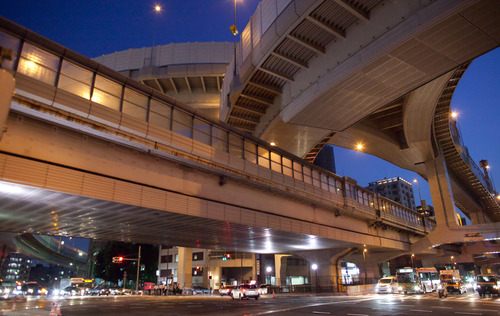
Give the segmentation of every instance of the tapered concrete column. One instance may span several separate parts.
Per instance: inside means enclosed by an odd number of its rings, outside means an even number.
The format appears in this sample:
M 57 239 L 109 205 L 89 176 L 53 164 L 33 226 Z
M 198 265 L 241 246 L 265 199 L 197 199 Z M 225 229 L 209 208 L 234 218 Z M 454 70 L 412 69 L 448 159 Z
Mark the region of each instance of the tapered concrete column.
M 458 228 L 457 218 L 456 215 L 454 201 L 448 176 L 447 169 L 444 158 L 441 154 L 440 156 L 435 159 L 426 161 L 425 164 L 427 172 L 429 185 L 436 218 L 436 231 L 438 231 L 441 227 Z
M 179 287 L 182 289 L 184 288 L 188 288 L 192 287 L 192 248 L 178 247 L 178 267 L 177 274 Z
M 341 270 L 340 265 L 342 258 L 351 253 L 356 248 L 339 248 L 337 249 L 331 249 L 317 250 L 297 253 L 309 261 L 310 265 L 310 281 L 313 288 L 317 290 L 338 291 L 338 286 L 340 283 Z M 317 264 L 317 270 L 312 269 L 313 264 Z
M 281 268 L 282 264 L 281 260 L 283 257 L 292 256 L 290 255 L 276 254 L 274 259 L 275 265 L 275 270 L 276 286 L 280 286 L 283 284 L 285 284 L 284 280 L 281 279 L 285 276 L 286 276 L 286 271 L 283 271 L 282 273 Z

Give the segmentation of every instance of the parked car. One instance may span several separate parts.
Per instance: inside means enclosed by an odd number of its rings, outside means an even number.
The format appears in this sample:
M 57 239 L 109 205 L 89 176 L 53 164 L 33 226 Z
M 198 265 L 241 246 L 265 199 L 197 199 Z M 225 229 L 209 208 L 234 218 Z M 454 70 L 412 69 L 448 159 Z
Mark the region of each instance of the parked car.
M 259 288 L 254 284 L 252 285 L 246 284 L 235 288 L 232 290 L 231 295 L 232 299 L 238 298 L 239 300 L 253 298 L 256 300 L 260 297 L 259 291 Z
M 227 285 L 220 288 L 219 291 L 220 296 L 231 296 L 231 291 L 236 287 L 231 285 Z
M 392 276 L 388 277 L 384 277 L 379 280 L 376 286 L 376 291 L 378 294 L 385 293 L 399 293 L 398 284 L 396 277 Z

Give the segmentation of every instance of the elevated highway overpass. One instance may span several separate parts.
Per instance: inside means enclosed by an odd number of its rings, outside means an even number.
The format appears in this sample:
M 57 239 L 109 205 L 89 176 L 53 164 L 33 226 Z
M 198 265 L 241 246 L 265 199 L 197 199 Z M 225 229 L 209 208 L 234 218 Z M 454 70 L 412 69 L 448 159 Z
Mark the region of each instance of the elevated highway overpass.
M 500 3 L 484 1 L 438 1 L 412 2 L 376 1 L 270 1 L 262 2 L 242 34 L 239 53 L 236 58 L 238 72 L 235 78 L 228 71 L 221 96 L 229 94 L 230 98 L 221 98 L 221 119 L 238 128 L 252 133 L 304 159 L 313 160 L 325 143 L 353 149 L 359 143 L 363 143 L 365 152 L 377 156 L 405 169 L 414 171 L 430 181 L 435 175 L 434 160 L 444 160 L 443 171 L 451 182 L 452 200 L 444 210 L 449 214 L 443 223 L 454 221 L 454 204 L 464 211 L 474 223 L 500 222 L 500 207 L 491 186 L 485 184 L 484 176 L 464 152 L 463 144 L 457 143 L 453 137 L 449 106 L 455 87 L 471 60 L 499 46 L 500 40 Z M 431 191 L 436 191 L 433 202 L 441 198 L 439 191 L 444 188 L 431 187 Z
M 15 74 L 15 93 L 11 103 L 2 104 L 5 130 L 0 141 L 0 179 L 1 231 L 125 241 L 266 253 L 288 252 L 300 250 L 354 247 L 365 245 L 378 250 L 409 250 L 411 242 L 433 230 L 434 221 L 356 185 L 354 180 L 340 177 L 227 125 L 210 119 L 162 93 L 139 83 L 6 20 L 1 18 L 0 30 L 2 47 L 14 50 L 14 60 L 2 63 Z

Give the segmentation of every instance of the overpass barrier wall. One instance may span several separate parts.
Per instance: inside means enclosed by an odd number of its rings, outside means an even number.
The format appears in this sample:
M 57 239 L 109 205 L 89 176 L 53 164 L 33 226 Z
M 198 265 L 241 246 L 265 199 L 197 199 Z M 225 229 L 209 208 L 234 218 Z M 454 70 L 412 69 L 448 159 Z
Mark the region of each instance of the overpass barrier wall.
M 61 46 L 7 20 L 0 18 L 0 46 L 13 50 L 15 58 L 11 61 L 4 61 L 2 67 L 15 71 L 16 83 L 16 98 L 25 98 L 145 139 L 151 151 L 175 148 L 191 154 L 191 159 L 205 160 L 250 175 L 273 181 L 275 186 L 286 185 L 307 192 L 303 195 L 323 198 L 330 204 L 334 202 L 339 205 L 338 209 L 347 215 L 360 213 L 361 217 L 388 222 L 393 226 L 424 234 L 434 230 L 434 221 L 412 210 L 357 185 L 354 180 L 331 173 L 248 134 L 239 131 L 222 122 L 216 122 L 204 117 L 182 103 Z

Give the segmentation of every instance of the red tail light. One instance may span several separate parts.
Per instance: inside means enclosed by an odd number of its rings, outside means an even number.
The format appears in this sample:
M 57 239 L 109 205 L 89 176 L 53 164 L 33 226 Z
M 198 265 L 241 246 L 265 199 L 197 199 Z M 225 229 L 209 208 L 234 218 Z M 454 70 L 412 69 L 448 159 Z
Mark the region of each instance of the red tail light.
M 246 289 L 241 290 L 244 292 L 246 292 Z

